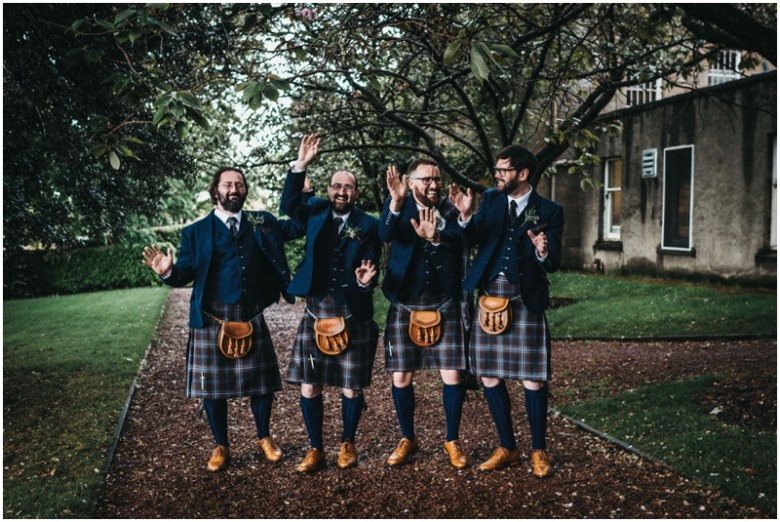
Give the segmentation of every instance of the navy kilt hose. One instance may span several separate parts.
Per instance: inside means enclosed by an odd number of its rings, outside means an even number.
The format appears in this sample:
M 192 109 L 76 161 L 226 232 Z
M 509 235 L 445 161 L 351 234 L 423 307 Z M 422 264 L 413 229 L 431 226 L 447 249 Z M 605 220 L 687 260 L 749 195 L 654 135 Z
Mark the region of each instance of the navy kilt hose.
M 437 369 L 458 370 L 466 368 L 464 335 L 462 326 L 460 301 L 444 296 L 438 300 L 422 299 L 416 302 L 406 303 L 392 302 L 388 311 L 384 337 L 385 351 L 385 372 L 402 372 L 433 368 Z M 411 310 L 439 310 L 442 318 L 442 335 L 438 343 L 429 347 L 421 347 L 414 344 L 408 334 Z
M 307 297 L 305 311 L 296 335 L 289 364 L 287 382 L 295 384 L 303 383 L 320 386 L 328 386 L 356 390 L 360 390 L 370 385 L 378 338 L 378 326 L 372 319 L 361 321 L 351 315 L 346 305 L 336 305 L 331 297 L 321 298 Z M 346 317 L 346 327 L 349 338 L 347 349 L 337 355 L 328 355 L 321 352 L 316 345 L 314 327 L 315 319 L 338 317 Z
M 186 397 L 212 399 L 223 399 L 266 394 L 282 390 L 282 384 L 276 355 L 268 328 L 262 314 L 254 307 L 213 302 L 210 313 L 219 319 L 233 321 L 246 321 L 250 319 L 254 329 L 252 337 L 253 341 L 252 349 L 245 357 L 238 359 L 227 358 L 221 354 L 217 344 L 217 340 L 221 325 L 204 314 L 205 328 L 191 328 L 186 357 Z
M 539 381 L 548 381 L 551 375 L 550 358 L 551 352 L 549 332 L 545 315 L 541 313 L 532 313 L 525 306 L 520 295 L 520 284 L 509 284 L 505 277 L 500 275 L 485 288 L 480 290 L 480 296 L 486 294 L 493 296 L 511 298 L 512 322 L 507 331 L 499 335 L 486 334 L 479 325 L 479 311 L 477 306 L 471 334 L 470 354 L 472 371 L 479 377 Z

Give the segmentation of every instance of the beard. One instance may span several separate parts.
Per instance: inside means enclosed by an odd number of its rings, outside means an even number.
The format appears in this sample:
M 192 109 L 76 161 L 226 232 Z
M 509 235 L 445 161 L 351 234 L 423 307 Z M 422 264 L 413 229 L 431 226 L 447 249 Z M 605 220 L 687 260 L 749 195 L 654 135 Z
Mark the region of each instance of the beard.
M 352 211 L 352 204 L 349 200 L 349 198 L 342 198 L 337 195 L 331 198 L 331 206 L 336 214 L 345 214 Z
M 427 189 L 421 190 L 417 190 L 415 187 L 413 190 L 413 196 L 416 201 L 421 205 L 430 208 L 437 208 L 441 200 L 441 198 L 439 190 L 431 190 Z
M 510 194 L 516 190 L 520 186 L 519 182 L 516 177 L 508 181 L 504 181 L 498 180 L 496 186 L 497 190 Z
M 239 193 L 235 193 L 225 194 L 217 193 L 218 201 L 221 207 L 226 211 L 232 213 L 236 213 L 242 209 L 246 199 L 246 196 L 243 196 Z

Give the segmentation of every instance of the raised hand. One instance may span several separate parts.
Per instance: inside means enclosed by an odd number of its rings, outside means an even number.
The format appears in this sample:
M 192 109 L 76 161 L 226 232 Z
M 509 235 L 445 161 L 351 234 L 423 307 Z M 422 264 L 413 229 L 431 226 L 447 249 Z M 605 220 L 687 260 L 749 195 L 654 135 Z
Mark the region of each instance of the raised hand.
M 163 254 L 157 246 L 153 246 L 151 247 L 145 247 L 143 251 L 143 264 L 153 269 L 158 275 L 163 276 L 172 268 L 173 260 L 172 252 L 170 248 L 167 249 L 167 254 Z
M 536 235 L 534 234 L 532 230 L 528 230 L 528 235 L 535 247 L 539 258 L 544 258 L 547 254 L 547 249 L 548 241 L 543 231 Z
M 320 137 L 315 133 L 308 135 L 304 135 L 301 141 L 299 148 L 298 157 L 294 165 L 294 170 L 299 171 L 306 170 L 308 164 L 315 159 L 319 151 Z
M 395 166 L 392 165 L 388 167 L 386 177 L 388 190 L 392 199 L 391 208 L 394 212 L 399 212 L 402 207 L 403 202 L 407 189 L 407 176 L 403 176 L 399 177 L 398 172 Z
M 466 221 L 471 218 L 472 213 L 473 195 L 471 188 L 466 189 L 465 193 L 455 184 L 451 184 L 449 187 L 449 198 L 451 202 L 460 212 L 461 220 Z
M 358 283 L 362 286 L 368 286 L 376 275 L 377 274 L 377 270 L 371 260 L 364 259 L 359 267 L 355 271 L 356 276 Z
M 430 208 L 424 208 L 419 210 L 419 217 L 420 219 L 419 223 L 413 219 L 410 221 L 417 235 L 422 238 L 428 240 L 435 240 L 438 233 L 437 226 L 437 217 L 434 209 Z

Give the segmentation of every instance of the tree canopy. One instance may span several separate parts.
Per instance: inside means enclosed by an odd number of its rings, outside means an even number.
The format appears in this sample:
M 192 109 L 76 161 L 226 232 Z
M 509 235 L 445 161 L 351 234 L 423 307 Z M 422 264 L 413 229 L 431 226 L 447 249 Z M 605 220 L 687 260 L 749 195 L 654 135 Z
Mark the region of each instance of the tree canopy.
M 732 31 L 707 11 L 667 4 L 143 4 L 67 6 L 5 6 L 4 30 L 6 242 L 10 214 L 24 223 L 14 243 L 38 241 L 48 244 L 101 229 L 104 223 L 121 230 L 124 213 L 153 214 L 172 179 L 192 179 L 194 159 L 202 168 L 231 162 L 262 174 L 265 188 L 278 188 L 281 172 L 292 158 L 302 133 L 316 131 L 324 137 L 319 167 L 348 166 L 366 177 L 370 196 L 363 204 L 377 209 L 384 198 L 384 171 L 390 162 L 403 167 L 414 155 L 436 159 L 446 177 L 481 192 L 489 183 L 494 153 L 506 144 L 523 142 L 537 153 L 541 168 L 533 181 L 565 155 L 574 170 L 586 175 L 596 159 L 589 151 L 602 134 L 618 132 L 620 128 L 597 118 L 621 88 L 694 72 L 719 51 L 736 43 L 773 61 L 777 52 L 751 40 L 751 30 Z M 719 10 L 747 22 L 738 25 L 776 33 L 775 4 L 730 4 Z M 67 233 L 46 226 L 61 226 L 66 216 L 77 216 L 82 224 Z M 230 146 L 231 136 L 251 146 L 245 156 Z

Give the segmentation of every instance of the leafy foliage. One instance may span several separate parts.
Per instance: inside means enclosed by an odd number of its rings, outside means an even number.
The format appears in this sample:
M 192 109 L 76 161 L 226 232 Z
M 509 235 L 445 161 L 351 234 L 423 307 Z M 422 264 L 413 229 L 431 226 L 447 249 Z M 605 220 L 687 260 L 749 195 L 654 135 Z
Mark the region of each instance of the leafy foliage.
M 78 15 L 109 16 L 113 9 L 107 5 L 14 4 L 4 7 L 4 152 L 3 167 L 5 260 L 16 254 L 19 247 L 27 245 L 74 247 L 89 238 L 111 243 L 125 229 L 133 215 L 156 215 L 159 202 L 172 179 L 190 179 L 193 172 L 192 161 L 172 128 L 148 126 L 138 113 L 140 98 L 133 85 L 120 90 L 116 83 L 103 81 L 116 77 L 131 52 L 113 45 L 91 46 L 60 24 Z M 111 124 L 126 115 L 119 126 Z

